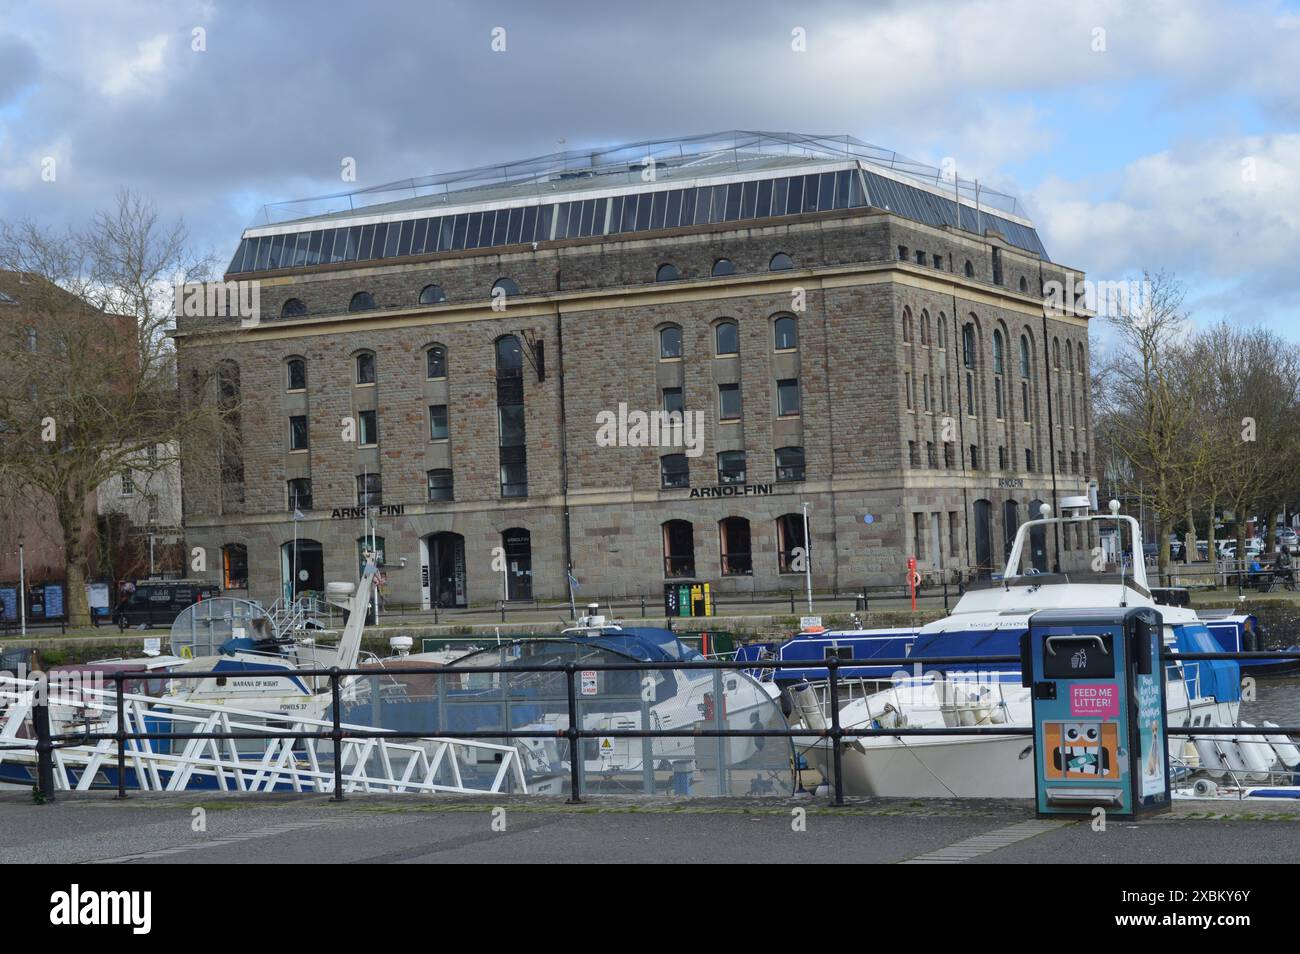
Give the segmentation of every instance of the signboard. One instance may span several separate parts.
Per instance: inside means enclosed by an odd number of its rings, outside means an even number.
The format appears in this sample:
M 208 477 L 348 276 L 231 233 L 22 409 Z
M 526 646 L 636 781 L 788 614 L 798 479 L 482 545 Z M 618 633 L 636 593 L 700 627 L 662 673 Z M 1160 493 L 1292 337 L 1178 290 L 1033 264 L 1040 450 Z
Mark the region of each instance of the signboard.
M 725 485 L 692 488 L 688 498 L 711 498 L 758 495 L 768 495 L 772 493 L 773 489 L 771 484 L 729 484 Z
M 365 517 L 368 510 L 375 511 L 377 516 L 397 516 L 404 515 L 404 504 L 384 505 L 367 508 L 361 507 L 333 508 L 330 519 L 337 520 L 361 519 Z
M 582 670 L 580 676 L 580 691 L 582 696 L 593 696 L 597 694 L 598 690 L 598 675 L 596 671 L 590 670 Z
M 2 586 L 0 590 L 0 619 L 15 620 L 19 618 L 19 613 L 17 595 L 17 588 L 13 586 Z
M 144 655 L 149 656 L 155 656 L 160 654 L 161 650 L 161 637 L 152 637 L 144 639 L 143 650 Z
M 1116 718 L 1119 714 L 1118 685 L 1111 683 L 1082 684 L 1078 683 L 1071 685 L 1070 707 L 1071 715 L 1106 718 Z
M 806 633 L 819 633 L 824 631 L 822 618 L 818 616 L 806 616 L 800 618 L 800 631 Z

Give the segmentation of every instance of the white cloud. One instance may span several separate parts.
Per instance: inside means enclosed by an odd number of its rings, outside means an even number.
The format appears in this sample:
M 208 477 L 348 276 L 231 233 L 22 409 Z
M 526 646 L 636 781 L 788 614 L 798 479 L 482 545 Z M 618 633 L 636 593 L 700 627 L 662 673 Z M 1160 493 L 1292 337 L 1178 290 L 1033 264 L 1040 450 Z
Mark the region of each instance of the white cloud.
M 97 64 L 100 70 L 99 89 L 112 97 L 145 89 L 164 68 L 165 54 L 171 38 L 168 34 L 159 34 L 137 44 L 135 57 L 126 60 L 108 53 Z

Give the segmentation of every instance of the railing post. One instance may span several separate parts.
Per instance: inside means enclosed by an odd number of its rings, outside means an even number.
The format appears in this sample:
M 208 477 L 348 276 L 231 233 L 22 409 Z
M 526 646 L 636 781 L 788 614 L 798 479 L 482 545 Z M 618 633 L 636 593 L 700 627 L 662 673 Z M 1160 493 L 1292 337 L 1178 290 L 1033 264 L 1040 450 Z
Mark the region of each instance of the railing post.
M 332 727 L 331 736 L 333 740 L 334 766 L 334 791 L 332 801 L 344 801 L 343 787 L 342 744 L 340 684 L 339 669 L 335 666 L 330 668 Z
M 33 725 L 36 736 L 37 766 L 37 789 L 41 797 L 41 801 L 47 803 L 54 800 L 53 745 L 50 732 L 48 700 L 39 698 L 32 710 Z M 36 689 L 37 693 L 47 693 L 48 682 L 42 678 L 40 685 Z
M 117 769 L 118 775 L 117 798 L 122 799 L 127 798 L 125 782 L 125 742 L 126 738 L 125 725 L 124 678 L 122 671 L 115 671 L 113 675 L 116 695 L 116 725 Z
M 578 804 L 582 802 L 581 793 L 581 771 L 583 754 L 581 750 L 581 737 L 576 690 L 574 680 L 578 670 L 576 664 L 570 662 L 566 667 L 568 715 L 569 724 L 565 734 L 568 739 L 570 747 L 569 753 L 571 768 L 571 791 L 567 804 Z
M 645 595 L 641 593 L 640 597 L 640 601 L 641 617 L 644 618 L 646 617 L 646 612 Z
M 827 662 L 829 681 L 829 694 L 831 714 L 831 724 L 830 735 L 832 747 L 833 785 L 832 790 L 834 806 L 843 806 L 842 758 L 841 743 L 843 732 L 840 723 L 838 672 L 840 661 L 838 656 L 832 656 Z
M 504 600 L 499 600 L 500 620 L 503 624 L 505 621 L 505 609 Z
M 947 613 L 949 609 L 948 592 L 948 586 L 945 573 L 943 578 L 942 585 L 943 604 L 945 613 Z

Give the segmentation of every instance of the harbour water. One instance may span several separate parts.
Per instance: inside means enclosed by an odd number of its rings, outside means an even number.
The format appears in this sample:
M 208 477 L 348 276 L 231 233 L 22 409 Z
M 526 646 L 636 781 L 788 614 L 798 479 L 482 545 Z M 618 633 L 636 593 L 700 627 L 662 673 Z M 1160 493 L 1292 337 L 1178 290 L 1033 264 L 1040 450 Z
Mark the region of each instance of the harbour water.
M 1255 702 L 1242 701 L 1240 718 L 1257 725 L 1266 720 L 1281 725 L 1300 725 L 1300 674 L 1257 678 L 1255 688 Z

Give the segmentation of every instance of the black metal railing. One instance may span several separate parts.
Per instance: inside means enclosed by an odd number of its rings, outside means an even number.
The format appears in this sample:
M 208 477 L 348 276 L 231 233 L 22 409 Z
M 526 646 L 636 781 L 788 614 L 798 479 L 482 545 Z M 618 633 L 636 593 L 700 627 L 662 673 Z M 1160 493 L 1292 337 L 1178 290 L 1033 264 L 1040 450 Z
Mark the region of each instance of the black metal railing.
M 454 731 L 455 739 L 560 739 L 569 742 L 570 803 L 582 803 L 582 759 L 579 742 L 586 738 L 669 739 L 678 738 L 707 739 L 762 738 L 827 740 L 830 744 L 832 805 L 844 805 L 842 743 L 844 737 L 1035 736 L 1033 725 L 898 727 L 842 726 L 840 707 L 840 668 L 864 665 L 862 660 L 841 660 L 833 656 L 821 661 L 827 672 L 828 725 L 824 729 L 726 728 L 648 729 L 581 728 L 575 678 L 581 672 L 746 671 L 807 668 L 808 660 L 716 660 L 681 662 L 574 663 L 503 666 L 440 666 L 402 667 L 400 675 L 515 675 L 529 673 L 564 673 L 566 678 L 567 726 L 562 729 L 526 729 L 498 728 Z M 33 726 L 37 756 L 37 787 L 45 802 L 54 800 L 53 752 L 58 747 L 110 740 L 116 744 L 117 797 L 126 798 L 127 741 L 246 740 L 325 740 L 333 742 L 333 801 L 344 800 L 343 740 L 350 739 L 378 739 L 405 740 L 449 735 L 442 728 L 399 730 L 343 726 L 341 715 L 341 690 L 343 678 L 391 675 L 393 671 L 368 669 L 286 669 L 256 667 L 238 671 L 240 675 L 292 675 L 302 678 L 328 678 L 330 689 L 330 730 L 312 732 L 269 731 L 212 732 L 126 732 L 124 684 L 129 680 L 228 678 L 232 672 L 169 672 L 121 671 L 105 674 L 115 687 L 116 726 L 113 732 L 80 732 L 55 735 L 50 732 L 48 702 L 33 706 Z M 893 666 L 904 672 L 920 664 L 930 667 L 1021 665 L 1020 655 L 988 655 L 879 659 L 870 660 L 871 666 Z M 1161 654 L 1162 664 L 1220 660 L 1296 660 L 1296 650 L 1229 652 L 1171 653 L 1166 649 Z M 1300 735 L 1300 726 L 1192 726 L 1167 728 L 1167 735 Z

